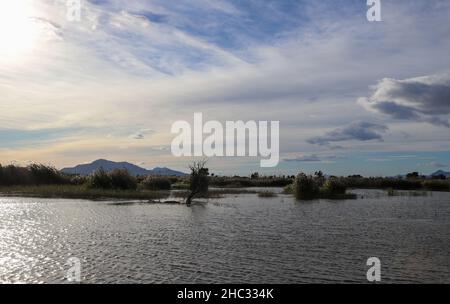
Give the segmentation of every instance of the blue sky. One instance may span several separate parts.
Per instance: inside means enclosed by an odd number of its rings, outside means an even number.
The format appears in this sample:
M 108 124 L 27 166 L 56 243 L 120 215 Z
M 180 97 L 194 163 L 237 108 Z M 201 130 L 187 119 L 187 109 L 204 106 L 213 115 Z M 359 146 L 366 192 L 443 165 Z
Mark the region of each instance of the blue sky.
M 81 20 L 77 23 L 66 19 L 66 0 L 20 0 L 0 3 L 0 97 L 0 163 L 38 161 L 63 167 L 103 158 L 119 161 L 126 160 L 147 167 L 165 166 L 183 170 L 191 159 L 172 157 L 169 147 L 173 136 L 170 132 L 171 123 L 179 119 L 192 121 L 194 112 L 202 112 L 205 120 L 280 120 L 280 144 L 281 162 L 277 168 L 260 170 L 258 159 L 244 158 L 210 159 L 212 171 L 221 174 L 247 174 L 253 170 L 270 174 L 293 174 L 299 171 L 311 172 L 320 169 L 330 174 L 394 175 L 414 171 L 429 173 L 439 169 L 450 170 L 450 25 L 450 3 L 444 0 L 394 1 L 382 0 L 382 22 L 368 22 L 366 18 L 367 4 L 362 0 L 307 1 L 207 0 L 152 1 L 82 0 Z

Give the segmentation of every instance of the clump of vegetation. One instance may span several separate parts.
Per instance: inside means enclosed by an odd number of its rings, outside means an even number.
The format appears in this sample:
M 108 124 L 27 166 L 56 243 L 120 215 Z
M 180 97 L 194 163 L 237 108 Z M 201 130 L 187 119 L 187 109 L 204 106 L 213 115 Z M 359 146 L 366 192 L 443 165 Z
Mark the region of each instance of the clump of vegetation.
M 450 191 L 450 181 L 443 180 L 439 180 L 435 179 L 437 180 L 430 180 L 424 181 L 423 185 L 424 187 L 425 188 L 432 191 Z
M 28 166 L 28 169 L 31 174 L 32 180 L 37 184 L 47 184 L 45 185 L 54 184 L 68 184 L 68 179 L 61 174 L 57 169 L 53 167 L 40 164 L 32 164 Z
M 419 179 L 411 177 L 408 179 L 394 178 L 372 177 L 368 178 L 356 175 L 343 178 L 340 179 L 348 188 L 371 189 L 384 189 L 407 190 L 415 190 L 423 188 L 423 181 Z
M 313 176 L 307 175 L 303 173 L 299 173 L 296 178 L 294 182 L 294 186 L 293 188 L 294 194 L 297 199 L 312 199 L 317 198 L 320 193 L 320 189 L 318 184 L 315 180 Z
M 110 172 L 106 172 L 103 168 L 100 168 L 90 175 L 86 183 L 88 188 L 95 189 L 102 189 L 125 190 L 136 190 L 137 186 L 137 182 L 135 177 L 129 174 L 129 172 L 125 169 L 117 169 Z
M 88 188 L 97 189 L 111 189 L 112 187 L 112 182 L 110 177 L 106 171 L 102 168 L 99 168 L 93 173 L 89 176 L 87 182 L 87 186 Z
M 327 180 L 326 180 L 323 186 L 323 190 L 328 193 L 333 194 L 345 194 L 347 189 L 347 188 L 343 182 L 340 179 L 336 178 L 331 178 Z
M 171 181 L 169 178 L 153 176 L 149 176 L 143 180 L 141 184 L 142 187 L 147 190 L 170 190 L 171 188 Z
M 115 169 L 109 173 L 111 180 L 112 189 L 125 190 L 136 190 L 137 188 L 137 183 L 136 178 L 129 173 L 128 170 L 124 169 Z
M 327 199 L 355 199 L 357 195 L 346 193 L 347 188 L 345 184 L 342 180 L 336 177 L 325 178 L 321 171 L 314 173 L 314 176 L 301 173 L 298 174 L 293 184 L 285 187 L 283 193 L 288 194 L 294 194 L 297 200 Z
M 191 172 L 190 177 L 190 193 L 185 201 L 188 206 L 192 203 L 193 198 L 200 195 L 206 195 L 208 191 L 209 187 L 209 182 L 208 177 L 209 173 L 209 169 L 205 167 L 206 163 L 206 160 L 202 160 L 204 161 L 194 162 L 190 167 Z
M 87 181 L 87 177 L 79 175 L 72 175 L 74 176 L 70 176 L 70 184 L 73 185 L 82 185 L 86 184 Z
M 8 186 L 31 185 L 46 185 L 55 184 L 59 185 L 66 184 L 70 183 L 70 178 L 59 172 L 56 168 L 49 166 L 41 164 L 32 164 L 26 167 L 21 167 L 13 165 L 9 165 L 4 167 L 0 165 L 0 186 Z

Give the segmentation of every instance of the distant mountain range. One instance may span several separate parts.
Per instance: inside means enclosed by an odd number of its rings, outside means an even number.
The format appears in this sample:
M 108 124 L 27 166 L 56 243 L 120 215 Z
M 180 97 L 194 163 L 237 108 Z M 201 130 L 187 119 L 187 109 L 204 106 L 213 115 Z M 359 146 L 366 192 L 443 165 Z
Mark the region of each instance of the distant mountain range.
M 127 169 L 131 175 L 153 175 L 176 176 L 183 176 L 187 174 L 185 173 L 167 168 L 163 167 L 164 168 L 157 167 L 151 170 L 146 169 L 130 163 L 126 162 L 116 162 L 103 159 L 100 159 L 88 164 L 81 164 L 71 168 L 65 168 L 61 170 L 64 173 L 71 174 L 88 175 L 100 168 L 102 168 L 106 171 L 111 171 L 115 169 Z
M 438 176 L 443 175 L 447 178 L 450 178 L 450 172 L 446 172 L 442 170 L 439 170 L 431 174 L 431 176 Z

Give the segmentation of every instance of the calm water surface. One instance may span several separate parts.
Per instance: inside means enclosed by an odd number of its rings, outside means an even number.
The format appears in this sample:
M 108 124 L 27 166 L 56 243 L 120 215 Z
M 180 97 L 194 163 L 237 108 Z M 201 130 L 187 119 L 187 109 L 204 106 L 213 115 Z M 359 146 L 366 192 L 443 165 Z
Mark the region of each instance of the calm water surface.
M 260 199 L 254 193 L 211 200 L 206 204 L 189 207 L 180 205 L 118 204 L 114 202 L 95 202 L 76 200 L 22 198 L 0 198 L 0 282 L 30 282 L 63 283 L 69 266 L 65 264 L 69 257 L 79 257 L 83 283 L 277 283 L 366 282 L 366 260 L 373 256 L 380 258 L 382 265 L 382 281 L 386 283 L 396 282 L 405 283 L 450 283 L 450 193 L 434 193 L 426 197 L 397 196 L 388 198 L 382 191 L 357 190 L 362 199 L 343 201 L 331 201 L 323 200 L 305 203 L 296 202 L 289 196 Z

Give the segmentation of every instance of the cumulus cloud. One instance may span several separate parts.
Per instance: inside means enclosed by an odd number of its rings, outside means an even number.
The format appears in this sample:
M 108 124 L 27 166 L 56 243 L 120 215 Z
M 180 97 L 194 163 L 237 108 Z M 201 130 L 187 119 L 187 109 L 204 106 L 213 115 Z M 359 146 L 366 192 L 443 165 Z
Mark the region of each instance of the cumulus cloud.
M 363 122 L 355 122 L 349 125 L 342 128 L 338 128 L 334 130 L 328 132 L 322 136 L 312 137 L 306 141 L 311 144 L 324 145 L 330 145 L 331 143 L 338 142 L 348 141 L 352 140 L 363 141 L 377 140 L 382 141 L 382 134 L 388 130 L 387 126 L 380 124 L 368 122 Z
M 366 98 L 361 98 L 357 101 L 367 109 L 388 115 L 395 119 L 416 121 L 421 122 L 427 122 L 436 125 L 450 127 L 449 114 L 450 116 L 450 72 L 443 74 L 426 76 L 400 80 L 388 78 L 383 79 L 374 87 L 374 91 L 370 97 Z

